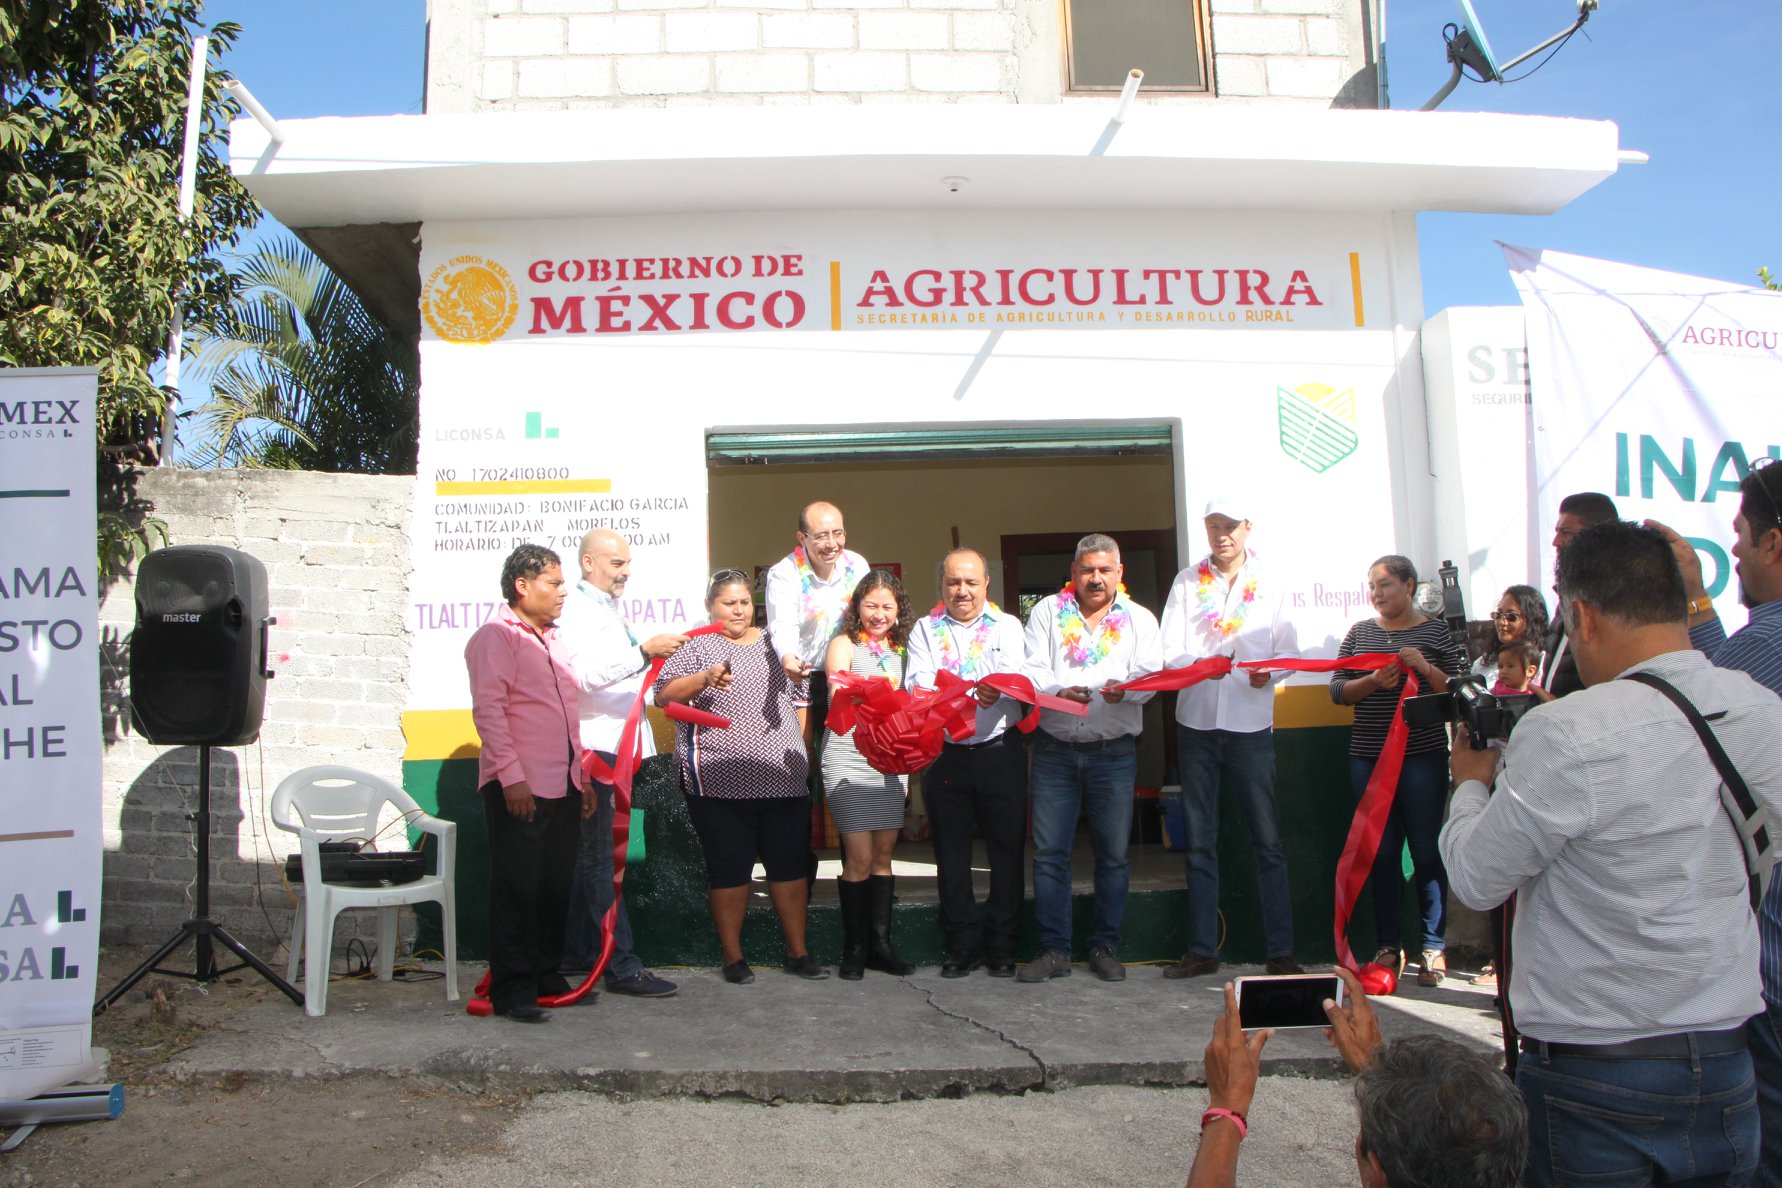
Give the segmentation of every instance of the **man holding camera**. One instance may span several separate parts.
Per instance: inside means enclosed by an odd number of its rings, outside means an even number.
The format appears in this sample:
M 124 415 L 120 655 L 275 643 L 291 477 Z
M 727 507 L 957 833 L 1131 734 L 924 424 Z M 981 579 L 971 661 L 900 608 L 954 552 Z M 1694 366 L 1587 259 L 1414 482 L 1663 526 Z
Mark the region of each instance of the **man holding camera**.
M 1454 895 L 1479 910 L 1519 896 L 1509 994 L 1523 1035 L 1516 1080 L 1530 1111 L 1530 1186 L 1619 1171 L 1631 1182 L 1738 1183 L 1756 1167 L 1759 1124 L 1745 1022 L 1762 1009 L 1749 866 L 1721 795 L 1722 778 L 1689 717 L 1661 690 L 1632 677 L 1655 677 L 1696 706 L 1759 805 L 1782 810 L 1782 702 L 1745 674 L 1715 667 L 1689 643 L 1684 577 L 1662 533 L 1613 520 L 1585 527 L 1561 550 L 1556 568 L 1567 635 L 1585 690 L 1524 716 L 1503 753 L 1501 774 L 1496 751 L 1457 747 L 1451 760 L 1455 792 L 1440 843 Z

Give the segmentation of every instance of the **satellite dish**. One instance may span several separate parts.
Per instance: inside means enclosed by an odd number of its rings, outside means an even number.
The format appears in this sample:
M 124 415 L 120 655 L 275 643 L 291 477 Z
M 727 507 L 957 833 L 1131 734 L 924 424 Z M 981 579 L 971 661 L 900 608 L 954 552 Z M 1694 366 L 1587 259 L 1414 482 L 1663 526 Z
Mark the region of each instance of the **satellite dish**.
M 1569 27 L 1501 65 L 1491 49 L 1482 25 L 1468 0 L 1458 0 L 1462 22 L 1447 24 L 1442 32 L 1446 41 L 1446 57 L 1451 66 L 1450 78 L 1422 107 L 1423 112 L 1435 110 L 1458 85 L 1469 68 L 1480 81 L 1504 83 L 1508 72 L 1544 50 L 1561 46 L 1584 25 L 1600 0 L 1576 0 L 1578 12 L 1576 19 Z
M 1469 0 L 1458 0 L 1461 16 L 1461 28 L 1450 43 L 1450 55 L 1459 57 L 1480 76 L 1481 81 L 1502 81 L 1502 76 L 1484 30 Z

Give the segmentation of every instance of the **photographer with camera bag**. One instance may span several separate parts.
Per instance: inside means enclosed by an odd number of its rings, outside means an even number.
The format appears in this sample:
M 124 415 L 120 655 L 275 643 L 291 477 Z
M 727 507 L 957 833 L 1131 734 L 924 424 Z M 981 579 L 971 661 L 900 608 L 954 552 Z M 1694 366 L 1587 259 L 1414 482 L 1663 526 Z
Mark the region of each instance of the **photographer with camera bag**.
M 1745 1023 L 1762 1009 L 1754 903 L 1769 859 L 1766 835 L 1749 836 L 1747 817 L 1782 804 L 1782 701 L 1743 673 L 1716 668 L 1689 644 L 1684 580 L 1664 535 L 1637 525 L 1608 521 L 1581 530 L 1561 552 L 1556 568 L 1567 635 L 1586 689 L 1525 716 L 1502 754 L 1456 746 L 1452 759 L 1453 797 L 1440 844 L 1455 895 L 1481 911 L 1518 895 L 1509 995 L 1523 1034 L 1516 1081 L 1530 1112 L 1529 1186 L 1619 1172 L 1629 1183 L 1743 1184 L 1756 1166 L 1759 1127 Z M 1723 803 L 1722 787 L 1749 789 L 1745 807 Z

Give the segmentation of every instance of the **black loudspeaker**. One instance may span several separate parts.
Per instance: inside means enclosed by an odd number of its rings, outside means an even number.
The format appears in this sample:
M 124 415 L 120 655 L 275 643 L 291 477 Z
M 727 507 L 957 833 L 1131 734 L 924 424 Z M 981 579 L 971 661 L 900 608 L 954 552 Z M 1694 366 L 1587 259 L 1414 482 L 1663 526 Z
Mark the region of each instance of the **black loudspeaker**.
M 204 545 L 167 547 L 145 555 L 138 569 L 135 588 L 136 623 L 130 646 L 130 702 L 139 732 L 154 743 L 232 746 L 254 741 L 261 726 L 265 696 L 268 614 L 267 570 L 255 557 L 230 548 Z

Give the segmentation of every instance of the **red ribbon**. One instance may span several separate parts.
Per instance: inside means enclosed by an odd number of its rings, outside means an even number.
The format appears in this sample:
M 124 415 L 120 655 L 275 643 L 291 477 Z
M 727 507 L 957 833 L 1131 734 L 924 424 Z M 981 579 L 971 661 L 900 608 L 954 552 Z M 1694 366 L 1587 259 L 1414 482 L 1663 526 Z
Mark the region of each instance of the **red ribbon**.
M 929 766 L 938 755 L 945 738 L 968 739 L 975 731 L 975 688 L 980 685 L 1033 707 L 1016 725 L 1022 732 L 1031 732 L 1038 724 L 1040 709 L 1048 708 L 1078 716 L 1087 715 L 1087 705 L 1036 690 L 1029 678 L 1017 673 L 996 673 L 970 682 L 945 669 L 936 674 L 935 688 L 896 688 L 888 678 L 862 676 L 846 672 L 830 673 L 830 707 L 825 724 L 837 734 L 853 734 L 857 750 L 875 770 L 891 775 L 906 775 Z
M 1345 934 L 1355 905 L 1371 872 L 1387 818 L 1394 802 L 1409 735 L 1402 711 L 1406 699 L 1417 694 L 1418 680 L 1395 653 L 1365 653 L 1336 659 L 1268 659 L 1235 663 L 1227 656 L 1208 657 L 1181 668 L 1161 670 L 1116 686 L 1125 690 L 1182 689 L 1236 670 L 1326 672 L 1342 670 L 1374 671 L 1396 665 L 1406 670 L 1397 710 L 1363 796 L 1357 808 L 1337 868 L 1333 929 L 1339 962 L 1352 971 L 1359 969 Z
M 614 789 L 614 899 L 601 918 L 601 946 L 596 962 L 581 985 L 563 994 L 537 998 L 540 1007 L 553 1008 L 573 1005 L 591 992 L 609 963 L 615 946 L 614 930 L 621 899 L 628 850 L 634 774 L 642 760 L 639 736 L 646 700 L 668 657 L 656 657 L 651 661 L 624 722 L 614 764 L 610 766 L 594 751 L 583 751 L 582 770 L 595 782 L 611 784 Z M 672 703 L 663 709 L 668 717 L 698 725 L 725 729 L 731 725 L 729 719 L 679 703 Z M 487 995 L 491 975 L 485 971 L 466 1006 L 467 1013 L 484 1018 L 494 1012 Z M 689 637 L 715 633 L 722 629 L 714 623 L 687 631 Z

